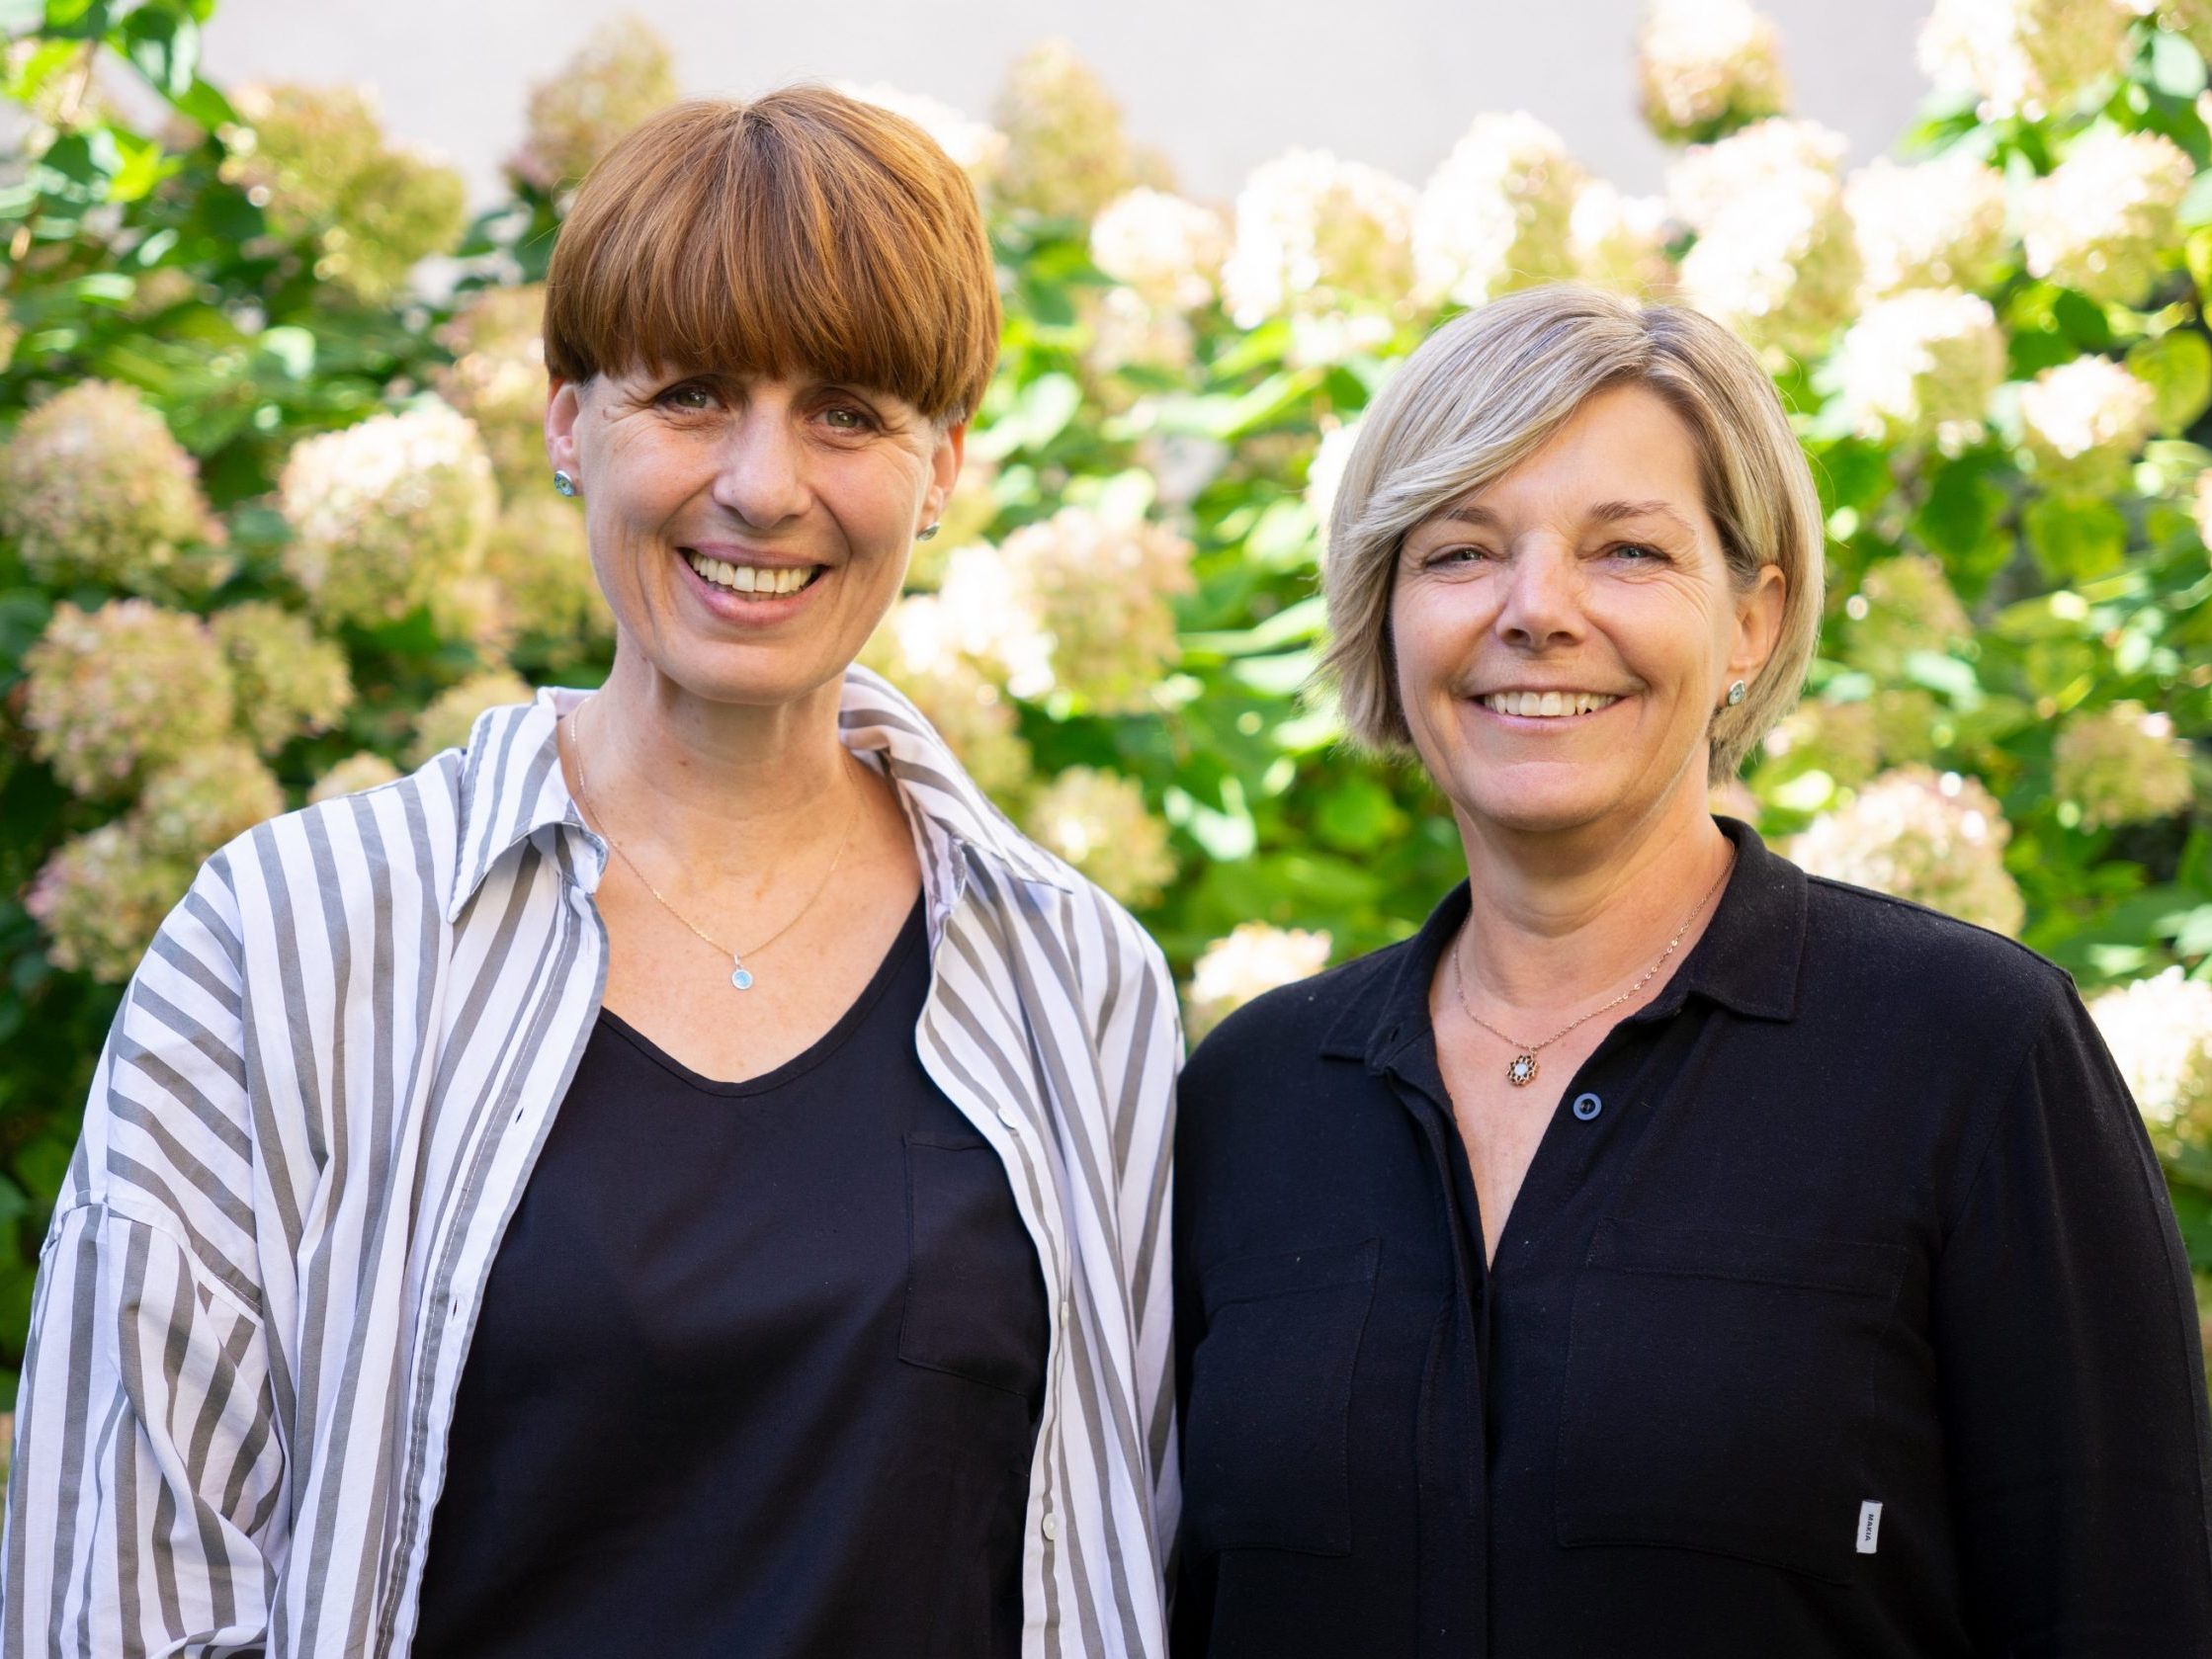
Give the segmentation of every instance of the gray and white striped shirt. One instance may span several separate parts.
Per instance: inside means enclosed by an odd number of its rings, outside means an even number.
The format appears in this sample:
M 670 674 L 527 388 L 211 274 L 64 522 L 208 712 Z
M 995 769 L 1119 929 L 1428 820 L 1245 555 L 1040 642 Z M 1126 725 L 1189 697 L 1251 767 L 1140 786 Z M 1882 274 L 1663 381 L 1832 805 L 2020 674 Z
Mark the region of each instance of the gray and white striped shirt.
M 164 925 L 129 987 L 95 1074 L 82 1137 L 44 1245 L 20 1401 L 0 1588 L 0 1655 L 347 1655 L 398 1659 L 408 1652 L 459 1380 L 494 1255 L 595 1020 L 607 946 L 593 898 L 608 851 L 581 820 L 557 766 L 553 722 L 583 694 L 552 690 L 479 717 L 468 740 L 402 781 L 268 821 L 216 854 Z M 1164 1655 L 1161 1556 L 1175 1511 L 1166 1225 L 1173 1083 L 1181 1049 L 1170 981 L 1157 949 L 1117 904 L 1011 829 L 911 705 L 878 677 L 855 668 L 842 688 L 842 740 L 896 783 L 922 859 L 933 973 L 916 1042 L 925 1068 L 1001 1156 L 1056 1310 L 1026 1524 L 1024 1657 Z

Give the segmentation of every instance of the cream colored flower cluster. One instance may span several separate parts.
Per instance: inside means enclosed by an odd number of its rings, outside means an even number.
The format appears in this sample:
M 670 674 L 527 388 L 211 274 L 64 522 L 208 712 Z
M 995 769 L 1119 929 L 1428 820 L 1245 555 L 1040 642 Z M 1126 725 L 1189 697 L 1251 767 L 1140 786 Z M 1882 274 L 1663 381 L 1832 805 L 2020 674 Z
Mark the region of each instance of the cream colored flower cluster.
M 1846 643 L 1852 662 L 1885 681 L 1901 676 L 1908 656 L 1917 651 L 1945 652 L 1972 636 L 1972 623 L 1938 560 L 1926 554 L 1905 553 L 1872 564 L 1861 578 L 1858 591 L 1846 604 Z
M 1300 149 L 1264 163 L 1249 175 L 1235 202 L 1234 245 L 1222 273 L 1223 292 L 1234 322 L 1248 329 L 1275 317 L 1323 315 L 1338 310 L 1393 310 L 1405 304 L 1413 285 L 1412 229 L 1418 198 L 1412 187 L 1376 168 L 1340 160 L 1327 152 Z
M 1090 228 L 1091 258 L 1102 273 L 1134 290 L 1151 305 L 1187 311 L 1203 306 L 1215 296 L 1229 246 L 1228 230 L 1217 210 L 1170 193 L 1140 186 L 1113 199 L 1099 211 Z
M 237 835 L 286 809 L 283 793 L 276 779 L 249 745 L 232 738 L 190 751 L 150 777 L 128 821 L 137 837 L 159 857 L 178 859 L 191 868 Z
M 916 124 L 968 176 L 979 195 L 988 197 L 1005 169 L 1010 146 L 1006 135 L 987 123 L 977 121 L 937 100 L 882 83 L 864 84 L 838 82 L 835 89 L 848 96 L 877 106 Z
M 2087 1007 L 2114 1058 L 2139 1111 L 2165 1147 L 2203 1139 L 2212 1128 L 2212 985 L 2186 978 L 2181 968 L 2173 965 L 2156 974 L 2091 998 Z
M 312 239 L 315 276 L 373 304 L 383 303 L 399 290 L 417 262 L 453 247 L 466 225 L 466 188 L 458 172 L 422 152 L 387 143 L 372 97 L 366 90 L 273 85 L 239 87 L 230 99 L 243 124 L 226 129 L 222 175 L 263 208 L 270 230 L 285 240 Z
M 1676 215 L 1698 235 L 1681 264 L 1681 290 L 1690 303 L 1735 329 L 1769 358 L 1815 356 L 1853 313 L 1861 267 L 1848 214 L 1844 209 L 1839 169 L 1845 146 L 1842 136 L 1812 123 L 1775 118 L 1685 153 L 1668 174 L 1669 197 Z
M 2127 0 L 1937 0 L 1916 43 L 1919 65 L 1941 89 L 1976 95 L 1985 120 L 2020 115 L 2033 119 L 2071 107 L 2081 96 L 2117 75 L 2123 67 L 2131 11 Z
M 632 16 L 604 25 L 555 75 L 534 87 L 528 100 L 525 140 L 506 165 L 513 178 L 548 195 L 573 189 L 614 143 L 650 115 L 679 99 L 681 92 L 670 48 L 652 30 Z
M 434 384 L 444 401 L 475 424 L 504 491 L 517 495 L 542 493 L 549 470 L 543 430 L 548 383 L 543 341 L 544 284 L 483 290 L 467 300 L 439 336 L 456 361 L 436 371 Z
M 2164 135 L 2097 126 L 2076 141 L 2053 173 L 2028 185 L 2024 200 L 2023 244 L 2028 272 L 2075 289 L 2096 301 L 2136 305 L 2148 298 L 2169 250 L 2178 246 L 2177 209 L 2194 177 L 2194 166 L 2186 152 Z
M 1778 36 L 1773 24 L 1743 0 L 1655 0 L 1638 40 L 1638 79 L 1644 120 L 1656 135 L 1669 142 L 1709 137 L 1726 127 L 1785 112 L 1791 95 L 1781 61 Z
M 1844 183 L 1844 203 L 1852 222 L 1863 265 L 1861 298 L 1868 301 L 1919 288 L 1983 290 L 1996 280 L 2007 252 L 2005 188 L 2002 175 L 1966 152 L 1957 149 L 1931 161 L 1904 165 L 1881 157 L 1851 174 Z
M 476 574 L 497 504 L 491 463 L 471 423 L 445 404 L 433 402 L 401 414 L 375 416 L 352 427 L 306 439 L 293 448 L 280 480 L 281 508 L 294 537 L 286 551 L 286 566 L 325 622 L 375 623 L 399 619 L 455 580 Z
M 347 656 L 336 643 L 316 635 L 305 619 L 272 602 L 250 601 L 219 611 L 209 620 L 210 630 L 229 667 L 235 689 L 238 722 L 263 754 L 273 754 L 298 735 L 331 730 L 352 704 L 354 693 Z
M 82 971 L 105 983 L 128 979 L 159 924 L 191 884 L 193 866 L 183 861 L 154 857 L 120 819 L 68 840 L 49 857 L 24 894 L 25 908 L 48 936 L 47 955 L 54 965 L 68 971 Z
M 2167 818 L 2188 807 L 2193 795 L 2189 744 L 2176 736 L 2171 718 L 2129 700 L 2072 717 L 2060 731 L 2054 745 L 2054 786 L 2059 796 L 2080 808 L 2082 826 L 2092 829 Z
M 1248 921 L 1210 945 L 1197 959 L 1185 997 L 1187 1037 L 1195 1043 L 1230 1014 L 1269 990 L 1313 976 L 1326 966 L 1332 943 L 1329 933 L 1277 927 Z
M 1417 293 L 1426 304 L 1446 300 L 1470 307 L 1516 289 L 1563 279 L 1572 274 L 1571 223 L 1575 202 L 1589 179 L 1556 132 L 1528 114 L 1479 115 L 1426 184 L 1416 207 L 1412 234 Z
M 583 515 L 578 505 L 552 493 L 520 494 L 502 510 L 485 542 L 482 571 L 496 592 L 497 632 L 532 637 L 552 659 L 561 660 L 613 640 L 615 622 L 591 564 Z
M 28 572 L 41 583 L 66 585 L 81 581 L 135 591 L 160 588 L 176 578 L 185 549 L 224 539 L 200 488 L 197 466 L 160 418 L 130 387 L 89 379 L 63 390 L 26 415 L 0 453 L 0 533 L 14 539 Z
M 2125 488 L 2131 463 L 2157 427 L 2156 393 L 2122 365 L 2098 356 L 2084 356 L 2043 371 L 2020 394 L 2019 407 L 2025 445 L 2040 482 L 2055 493 L 2088 496 L 2107 496 Z
M 1905 290 L 1867 305 L 1845 331 L 1835 360 L 1841 398 L 1861 436 L 1902 447 L 1933 442 L 1952 454 L 1980 437 L 1989 400 L 2006 378 L 2007 343 L 1992 307 L 1982 297 L 1951 289 Z
M 25 657 L 26 691 L 24 721 L 36 753 L 73 792 L 96 798 L 131 793 L 148 773 L 227 734 L 234 714 L 234 683 L 220 648 L 205 622 L 195 617 L 133 599 L 112 602 L 88 613 L 64 601 Z
M 1979 781 L 1911 766 L 1883 774 L 1854 794 L 1847 803 L 1820 817 L 1790 844 L 1789 856 L 1812 873 L 1893 894 L 2008 935 L 2016 933 L 2026 913 L 2022 894 L 2001 861 L 2010 830 L 1994 798 Z
M 532 686 L 508 670 L 493 670 L 465 680 L 447 689 L 429 702 L 417 716 L 412 740 L 405 756 L 408 765 L 418 767 L 446 748 L 465 747 L 476 718 L 490 707 L 531 702 L 535 695 Z
M 861 653 L 860 662 L 885 676 L 913 703 L 951 748 L 976 783 L 1004 806 L 1013 803 L 1032 781 L 1031 751 L 1018 733 L 1018 714 L 991 666 L 967 650 L 946 600 L 936 595 L 915 594 L 896 602 Z
M 1102 713 L 1141 712 L 1150 708 L 1158 680 L 1179 658 L 1172 599 L 1195 590 L 1191 542 L 1155 524 L 1122 524 L 1087 508 L 1070 508 L 1012 533 L 1000 548 L 1011 584 L 998 602 L 1022 613 L 1049 641 L 1052 681 Z M 948 574 L 945 598 L 955 599 L 955 580 Z
M 1827 774 L 1839 788 L 1854 788 L 1875 775 L 1881 760 L 1875 709 L 1870 702 L 1837 703 L 1811 700 L 1799 705 L 1762 740 L 1762 750 L 1775 761 L 1797 756 L 1792 767 L 1813 767 Z
M 1675 271 L 1668 250 L 1670 234 L 1666 205 L 1662 197 L 1627 196 L 1607 181 L 1591 179 L 1576 197 L 1570 221 L 1570 257 L 1574 276 L 1582 282 L 1639 298 L 1664 297 L 1675 285 Z
M 1165 824 L 1147 809 L 1141 787 L 1133 780 L 1111 771 L 1078 766 L 1063 771 L 1032 797 L 1021 815 L 1024 828 L 1038 843 L 1069 863 L 1121 903 L 1140 909 L 1156 901 L 1177 873 Z
M 996 190 L 996 200 L 1007 206 L 1050 215 L 1087 219 L 1137 184 L 1164 182 L 1147 175 L 1160 170 L 1141 156 L 1128 138 L 1118 102 L 1066 41 L 1055 40 L 1034 46 L 1013 63 L 995 109 L 997 124 L 1009 141 L 1006 162 Z

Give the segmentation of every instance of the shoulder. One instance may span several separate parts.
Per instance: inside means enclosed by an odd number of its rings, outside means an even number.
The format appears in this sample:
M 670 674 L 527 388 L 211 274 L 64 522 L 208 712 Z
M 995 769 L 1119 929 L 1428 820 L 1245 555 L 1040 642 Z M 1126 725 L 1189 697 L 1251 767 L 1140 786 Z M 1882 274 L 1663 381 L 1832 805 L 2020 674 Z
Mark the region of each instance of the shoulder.
M 2053 1014 L 2079 1002 L 2068 972 L 2024 945 L 1998 933 L 1900 898 L 1824 877 L 1807 876 L 1807 961 L 1812 995 L 1895 1010 L 1903 1021 L 1940 1021 L 1966 1033 L 2029 1035 Z

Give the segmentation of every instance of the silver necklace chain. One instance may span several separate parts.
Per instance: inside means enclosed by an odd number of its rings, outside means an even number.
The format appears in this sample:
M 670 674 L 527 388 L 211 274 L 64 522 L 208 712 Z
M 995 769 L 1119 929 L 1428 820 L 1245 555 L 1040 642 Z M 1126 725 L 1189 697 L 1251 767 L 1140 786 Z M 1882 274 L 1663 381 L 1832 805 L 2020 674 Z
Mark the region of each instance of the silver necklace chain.
M 652 882 L 620 843 L 591 798 L 581 737 L 581 705 L 570 715 L 569 747 L 575 760 L 581 806 L 613 851 L 665 911 L 719 954 L 730 957 L 730 984 L 739 991 L 749 990 L 755 982 L 755 974 L 744 964 L 744 956 L 759 954 L 791 931 L 808 914 L 826 889 L 849 845 L 859 813 L 857 794 L 835 856 L 811 894 L 784 926 L 754 946 L 740 953 L 715 939 L 677 908 Z
M 1513 1087 L 1526 1087 L 1535 1080 L 1539 1070 L 1536 1053 L 1597 1016 L 1610 1011 L 1636 995 L 1669 960 L 1690 929 L 1720 889 L 1736 865 L 1733 850 L 1719 876 L 1682 923 L 1656 962 L 1627 989 L 1605 1004 L 1582 1015 L 1538 1042 L 1522 1042 L 1476 1015 L 1467 997 L 1467 979 L 1457 941 L 1452 952 L 1454 990 L 1462 1011 L 1468 1020 L 1511 1045 L 1516 1051 L 1506 1067 L 1505 1078 Z

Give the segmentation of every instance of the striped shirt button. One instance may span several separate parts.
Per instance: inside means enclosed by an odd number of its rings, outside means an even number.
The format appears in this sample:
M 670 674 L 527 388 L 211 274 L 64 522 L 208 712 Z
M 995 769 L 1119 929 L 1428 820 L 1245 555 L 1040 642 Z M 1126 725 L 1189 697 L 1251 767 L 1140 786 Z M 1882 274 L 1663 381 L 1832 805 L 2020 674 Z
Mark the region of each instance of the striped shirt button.
M 1043 1536 L 1049 1541 L 1057 1539 L 1059 1530 L 1057 1518 L 1048 1513 L 1043 1519 L 1041 1529 Z
M 1017 1110 L 1011 1107 L 1005 1107 L 1000 1109 L 997 1115 L 1000 1120 L 1009 1127 L 1020 1127 L 1021 1119 Z

